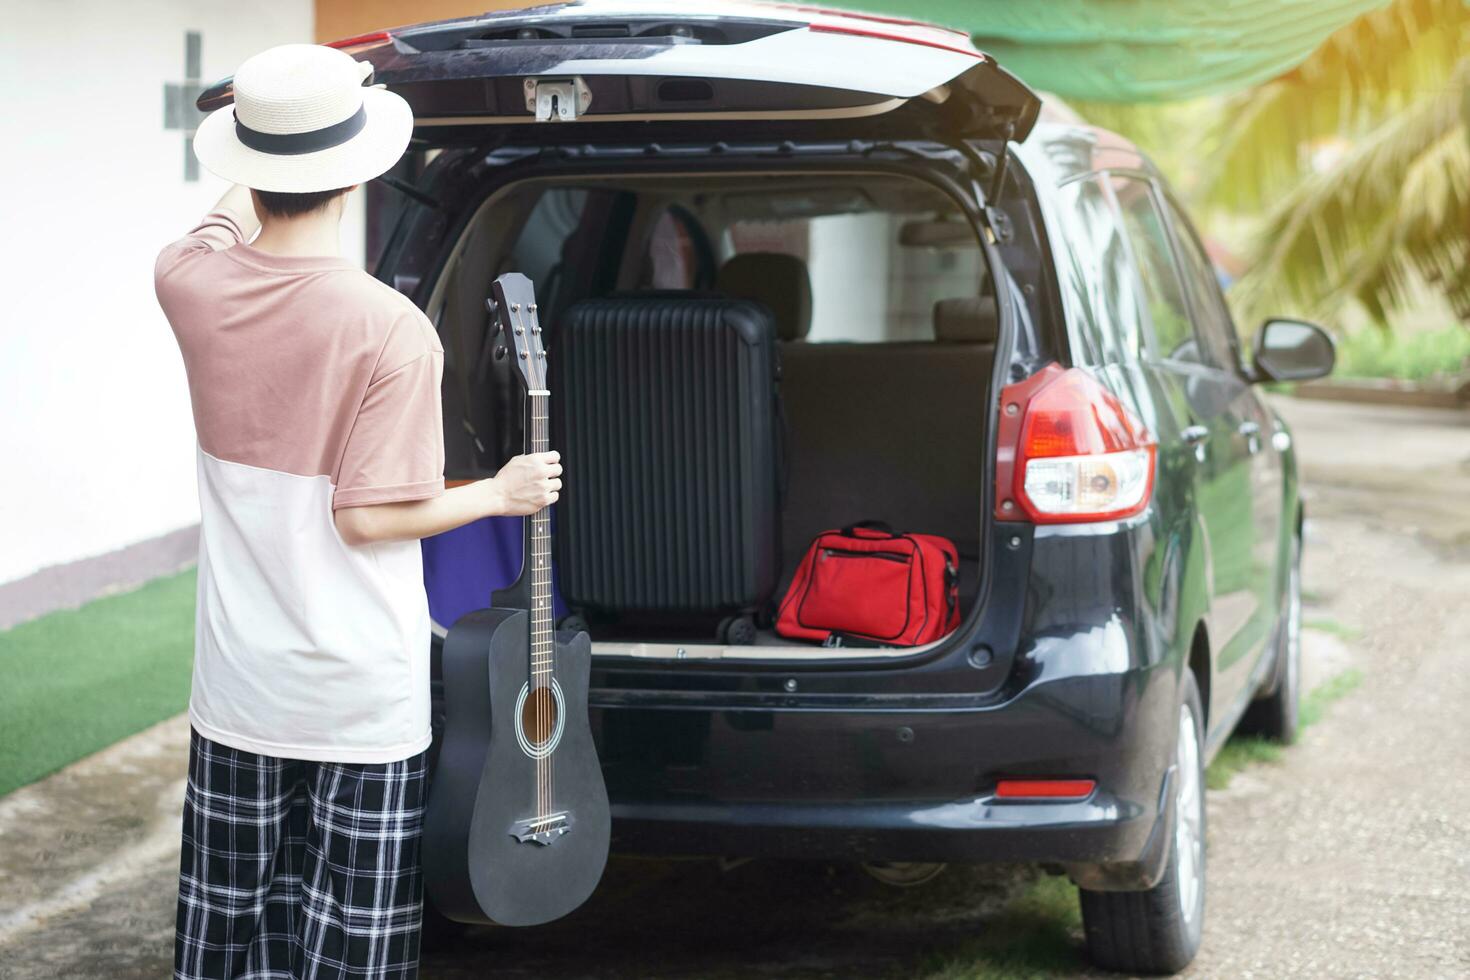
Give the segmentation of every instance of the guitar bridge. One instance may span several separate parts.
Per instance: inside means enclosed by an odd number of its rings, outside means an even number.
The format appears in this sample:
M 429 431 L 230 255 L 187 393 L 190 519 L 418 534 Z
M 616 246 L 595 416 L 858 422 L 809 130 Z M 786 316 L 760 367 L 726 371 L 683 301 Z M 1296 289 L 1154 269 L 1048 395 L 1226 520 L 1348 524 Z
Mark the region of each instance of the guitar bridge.
M 528 818 L 515 822 L 509 832 L 518 842 L 539 844 L 543 846 L 549 846 L 562 836 L 569 832 L 573 821 L 570 813 L 565 810 L 542 817 Z

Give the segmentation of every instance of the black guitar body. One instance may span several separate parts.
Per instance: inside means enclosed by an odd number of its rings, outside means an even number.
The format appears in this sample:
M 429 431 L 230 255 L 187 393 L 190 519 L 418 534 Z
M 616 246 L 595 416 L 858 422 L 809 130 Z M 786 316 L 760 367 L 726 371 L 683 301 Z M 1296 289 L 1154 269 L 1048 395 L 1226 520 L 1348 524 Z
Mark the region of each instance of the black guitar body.
M 606 863 L 610 837 L 610 807 L 590 729 L 587 702 L 592 647 L 587 634 L 554 631 L 550 514 L 545 506 L 525 519 L 522 574 L 514 585 L 491 596 L 491 607 L 465 615 L 449 630 L 442 651 L 445 728 L 427 805 L 422 855 L 429 899 L 442 915 L 458 921 L 520 926 L 549 922 L 577 908 L 594 891 Z M 516 272 L 496 278 L 490 307 L 505 338 L 513 345 L 526 397 L 526 441 L 528 453 L 547 452 L 549 442 L 545 356 L 531 281 Z
M 555 811 L 565 811 L 571 820 L 567 831 L 545 844 L 519 840 L 514 832 L 533 812 L 536 761 L 522 750 L 516 731 L 520 684 L 498 683 L 494 678 L 524 676 L 528 652 L 528 611 L 495 607 L 466 614 L 449 632 L 442 649 L 446 727 L 428 804 L 423 848 L 426 882 L 431 902 L 445 917 L 464 922 L 490 922 L 510 926 L 534 925 L 555 919 L 578 907 L 593 892 L 606 864 L 610 832 L 609 803 L 588 723 L 587 694 L 591 643 L 586 633 L 557 634 L 557 680 L 565 710 L 565 724 L 554 752 Z

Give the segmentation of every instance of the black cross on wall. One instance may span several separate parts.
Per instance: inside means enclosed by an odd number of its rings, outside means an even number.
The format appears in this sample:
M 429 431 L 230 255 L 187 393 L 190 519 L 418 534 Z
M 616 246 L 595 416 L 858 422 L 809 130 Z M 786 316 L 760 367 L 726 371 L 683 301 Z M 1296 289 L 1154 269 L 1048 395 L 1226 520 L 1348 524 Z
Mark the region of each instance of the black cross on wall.
M 182 131 L 184 136 L 184 181 L 195 182 L 199 179 L 198 163 L 193 150 L 193 135 L 204 114 L 197 109 L 195 103 L 202 89 L 201 78 L 201 61 L 202 37 L 199 31 L 187 31 L 185 35 L 185 77 L 183 82 L 165 82 L 164 87 L 164 129 Z

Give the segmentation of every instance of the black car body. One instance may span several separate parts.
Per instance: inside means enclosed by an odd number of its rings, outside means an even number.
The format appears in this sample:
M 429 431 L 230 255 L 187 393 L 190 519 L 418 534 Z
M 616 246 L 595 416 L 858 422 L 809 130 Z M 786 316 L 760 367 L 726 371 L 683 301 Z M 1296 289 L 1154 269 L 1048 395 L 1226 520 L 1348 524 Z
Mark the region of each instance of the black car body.
M 399 30 L 341 43 L 416 108 L 416 151 L 395 179 L 407 194 L 384 207 L 397 215 L 375 273 L 425 307 L 454 354 L 456 283 L 476 229 L 505 226 L 528 242 L 547 215 L 515 188 L 572 181 L 584 199 L 607 186 L 637 202 L 684 181 L 697 188 L 685 201 L 771 177 L 810 213 L 868 207 L 824 198 L 801 181 L 854 188 L 910 182 L 947 201 L 944 220 L 894 219 L 904 240 L 943 244 L 957 226 L 987 272 L 973 287 L 994 301 L 995 335 L 974 385 L 974 429 L 946 435 L 942 451 L 974 458 L 972 575 L 962 627 L 940 642 L 911 651 L 712 649 L 685 657 L 692 644 L 599 644 L 595 630 L 590 711 L 614 811 L 614 849 L 659 854 L 752 855 L 890 862 L 1035 862 L 1063 869 L 1082 887 L 1091 951 L 1105 965 L 1144 970 L 1182 967 L 1197 946 L 1203 899 L 1203 765 L 1249 712 L 1257 729 L 1289 739 L 1296 718 L 1296 569 L 1303 516 L 1290 433 L 1255 385 L 1330 370 L 1331 344 L 1312 326 L 1273 320 L 1254 352 L 1243 351 L 1210 264 L 1162 176 L 1126 140 L 1043 112 L 1038 98 L 954 32 L 880 18 L 774 5 L 560 4 Z M 1023 431 L 1029 402 L 1054 374 L 1076 380 L 1136 427 L 1149 467 L 1141 501 L 1120 516 L 1037 516 L 1025 500 Z M 615 194 L 602 214 L 584 210 L 575 224 L 594 239 L 560 238 L 558 276 L 573 261 L 581 295 L 630 286 L 610 264 L 630 226 Z M 462 383 L 473 353 L 446 373 L 446 433 L 475 426 L 488 444 L 465 470 L 492 469 L 518 448 L 516 424 L 475 412 L 494 392 Z M 673 212 L 683 255 L 725 247 L 689 207 Z M 217 86 L 200 103 L 217 105 L 229 92 Z M 492 258 L 503 266 L 518 254 L 508 245 Z M 1141 915 L 1130 941 L 1116 937 Z M 1119 903 L 1141 892 L 1147 907 Z

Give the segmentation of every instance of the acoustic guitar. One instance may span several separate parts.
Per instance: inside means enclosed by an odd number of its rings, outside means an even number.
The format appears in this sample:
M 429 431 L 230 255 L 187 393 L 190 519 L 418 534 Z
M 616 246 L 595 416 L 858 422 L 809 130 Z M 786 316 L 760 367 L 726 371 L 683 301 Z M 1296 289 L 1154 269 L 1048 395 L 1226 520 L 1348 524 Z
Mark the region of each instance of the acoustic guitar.
M 587 703 L 591 649 L 587 633 L 558 632 L 554 629 L 550 515 L 544 508 L 524 520 L 523 565 L 516 583 L 492 596 L 492 607 L 465 614 L 449 631 L 442 647 L 445 730 L 427 805 L 423 853 L 428 897 L 439 912 L 453 920 L 525 927 L 557 919 L 581 905 L 602 876 L 610 843 L 609 803 L 589 725 Z M 527 453 L 549 450 L 547 364 L 531 281 L 521 274 L 508 273 L 495 278 L 490 308 L 525 389 Z

